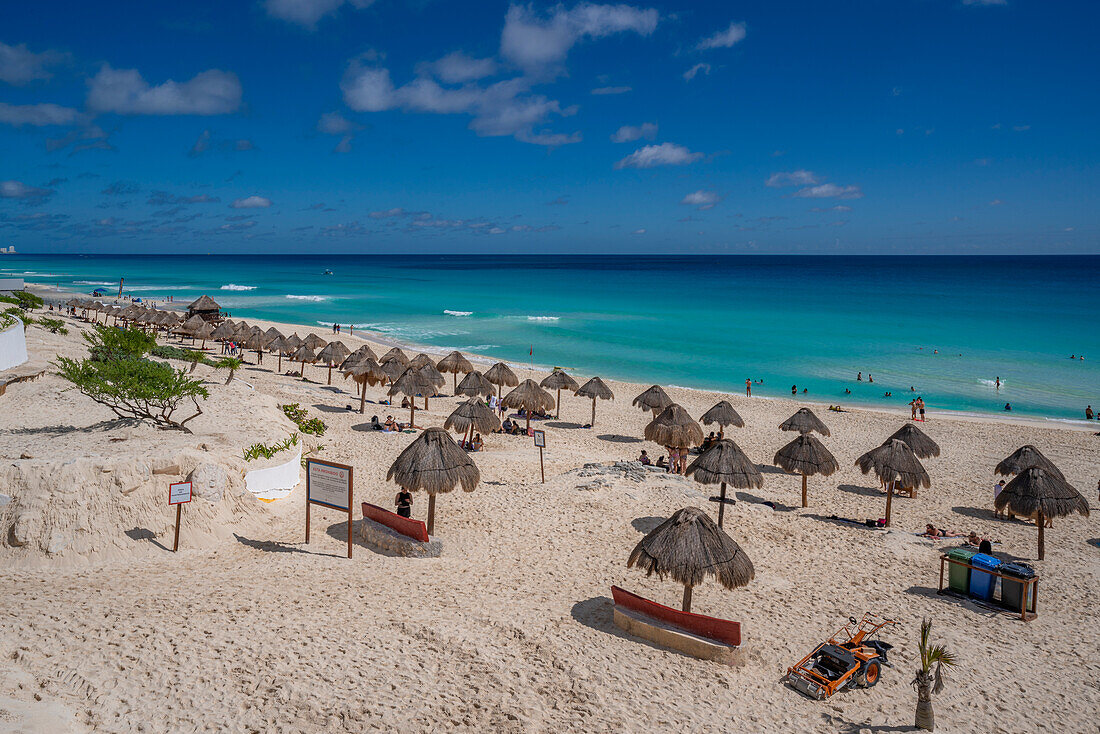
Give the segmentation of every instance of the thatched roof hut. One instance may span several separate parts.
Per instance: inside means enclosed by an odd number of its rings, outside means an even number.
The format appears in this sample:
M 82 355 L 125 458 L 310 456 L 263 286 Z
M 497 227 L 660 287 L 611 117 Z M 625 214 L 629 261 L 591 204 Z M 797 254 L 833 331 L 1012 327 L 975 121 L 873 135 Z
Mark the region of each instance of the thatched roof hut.
M 731 425 L 735 427 L 744 427 L 745 424 L 742 418 L 728 401 L 720 401 L 707 411 L 700 419 L 703 425 L 717 424 L 720 428 L 719 433 L 720 438 L 724 435 L 724 428 Z
M 552 410 L 555 406 L 555 398 L 530 379 L 526 379 L 506 395 L 501 402 L 507 409 L 524 409 L 526 417 L 526 428 L 530 429 L 531 412 Z
M 395 358 L 392 358 L 388 361 L 378 363 L 389 380 L 392 385 L 408 368 L 407 364 Z
M 923 459 L 940 456 L 940 447 L 919 428 L 912 423 L 907 423 L 886 440 L 896 439 L 901 441 L 909 446 L 917 457 Z
M 267 343 L 266 350 L 277 355 L 278 359 L 277 371 L 281 374 L 281 362 L 283 357 L 293 353 L 297 347 L 293 347 L 289 342 L 288 337 L 281 336 Z
M 738 489 L 755 489 L 763 486 L 763 476 L 759 469 L 731 439 L 720 439 L 701 455 L 692 461 L 685 470 L 685 474 L 701 484 L 720 484 L 718 526 L 723 528 L 724 509 L 726 502 L 726 488 L 728 484 Z
M 1038 529 L 1038 559 L 1045 560 L 1044 528 L 1050 518 L 1066 516 L 1075 512 L 1089 517 L 1088 502 L 1075 488 L 1062 478 L 1037 465 L 1023 470 L 1004 487 L 995 500 L 995 508 L 999 511 L 1007 510 L 1013 514 L 1034 518 Z
M 465 434 L 472 431 L 484 433 L 491 433 L 500 429 L 501 421 L 495 412 L 491 410 L 479 398 L 470 398 L 457 406 L 444 422 L 444 429 L 463 433 L 466 442 Z
M 672 402 L 658 416 L 644 428 L 644 438 L 664 446 L 681 449 L 700 445 L 704 439 L 701 427 L 694 421 L 684 408 Z
M 662 411 L 674 402 L 671 399 L 659 385 L 653 385 L 644 391 L 632 401 L 632 405 L 642 409 L 652 411 L 654 418 Z
M 303 345 L 303 341 L 296 333 L 284 338 L 290 354 L 291 353 Z
M 205 294 L 188 305 L 188 317 L 199 315 L 203 319 L 209 321 L 218 321 L 220 318 L 220 307 L 213 299 Z
M 453 376 L 453 391 L 457 394 L 458 383 L 457 382 L 457 373 L 468 374 L 474 371 L 473 365 L 458 351 L 453 351 L 440 360 L 436 365 L 438 370 L 442 373 L 451 373 Z
M 466 374 L 464 378 L 457 386 L 455 390 L 455 395 L 462 395 L 472 397 L 493 395 L 496 391 L 494 387 L 481 373 L 476 370 L 472 370 Z
M 207 323 L 200 315 L 194 315 L 189 318 L 177 326 L 176 331 L 183 334 L 193 337 L 198 330 Z M 140 311 L 135 306 L 134 310 L 129 312 L 128 319 L 135 320 Z
M 830 431 L 826 425 L 808 408 L 802 407 L 794 414 L 779 426 L 780 430 L 787 431 L 796 431 L 804 434 L 816 431 L 822 435 L 827 437 L 831 435 Z
M 887 487 L 887 498 L 885 518 L 887 527 L 891 524 L 891 504 L 895 482 L 900 482 L 900 486 L 913 489 L 930 486 L 930 478 L 912 449 L 905 443 L 897 439 L 888 439 L 884 444 L 860 456 L 855 463 L 864 474 L 874 472 Z
M 405 353 L 398 347 L 393 347 L 381 357 L 378 361 L 380 365 L 384 365 L 389 362 L 395 360 L 404 365 L 409 365 L 409 359 Z
M 224 341 L 234 339 L 236 327 L 230 320 L 225 320 L 215 328 L 212 334 L 212 338 Z
M 317 356 L 315 351 L 307 345 L 303 343 L 290 356 L 291 361 L 302 362 L 301 375 L 302 379 L 305 379 L 305 363 L 313 363 L 317 361 Z
M 839 469 L 836 459 L 820 441 L 810 433 L 804 433 L 778 450 L 773 459 L 773 464 L 789 472 L 802 475 L 802 507 L 808 507 L 807 477 L 819 474 L 829 477 Z
M 577 397 L 586 397 L 592 399 L 592 414 L 590 426 L 594 426 L 596 419 L 596 399 L 609 400 L 614 400 L 614 393 L 607 386 L 600 377 L 597 376 L 592 378 L 574 392 Z
M 342 365 L 340 369 L 346 378 L 351 377 L 357 384 L 361 399 L 360 411 L 361 415 L 365 409 L 365 391 L 368 384 L 372 386 L 386 381 L 388 377 L 380 365 L 370 357 L 363 357 L 350 364 Z M 356 356 L 352 354 L 347 360 L 351 360 Z
M 273 326 L 264 331 L 264 335 L 268 342 L 269 343 L 283 336 L 280 330 Z
M 485 374 L 485 378 L 491 383 L 498 386 L 498 397 L 501 395 L 503 386 L 513 387 L 519 384 L 518 378 L 508 365 L 502 362 L 498 362 L 491 367 Z
M 564 371 L 559 368 L 555 368 L 552 373 L 542 380 L 539 384 L 542 388 L 549 390 L 557 389 L 557 410 L 556 417 L 560 418 L 561 392 L 563 388 L 573 391 L 579 389 L 579 384 L 570 376 Z
M 378 357 L 369 345 L 364 344 L 352 353 L 349 358 L 353 357 L 359 359 L 368 358 L 377 362 L 379 362 Z
M 629 555 L 628 567 L 637 566 L 649 575 L 656 574 L 660 578 L 670 577 L 685 586 L 682 609 L 690 613 L 693 587 L 702 583 L 707 576 L 712 576 L 728 590 L 747 585 L 755 576 L 754 566 L 740 546 L 712 521 L 708 514 L 696 507 L 686 507 L 678 511 L 642 539 Z
M 327 384 L 331 385 L 332 368 L 339 365 L 352 353 L 341 341 L 334 341 L 329 343 L 322 349 L 318 355 L 318 361 L 328 367 L 328 371 Z
M 400 394 L 408 398 L 410 409 L 410 426 L 415 428 L 415 397 L 422 394 L 426 400 L 435 390 L 435 386 L 428 381 L 416 368 L 409 366 L 393 381 L 388 393 L 391 397 Z M 397 362 L 391 359 L 391 362 L 381 366 L 388 376 L 391 372 L 386 367 Z
M 432 364 L 434 367 L 434 360 L 428 355 L 424 353 L 419 353 L 410 360 L 409 365 L 418 369 L 427 364 Z
M 314 333 L 310 333 L 303 341 L 305 345 L 314 350 L 321 350 L 329 343 Z
M 395 481 L 402 488 L 411 491 L 421 490 L 429 493 L 427 530 L 430 535 L 434 533 L 435 506 L 435 494 L 452 491 L 459 485 L 466 492 L 472 492 L 480 480 L 480 472 L 468 454 L 460 448 L 444 429 L 433 427 L 426 429 L 401 453 L 390 467 L 386 479 Z
M 1065 481 L 1064 475 L 1039 449 L 1032 445 L 1024 445 L 997 464 L 994 470 L 996 474 L 1007 476 L 1023 473 L 1027 469 L 1034 467 L 1039 467 Z

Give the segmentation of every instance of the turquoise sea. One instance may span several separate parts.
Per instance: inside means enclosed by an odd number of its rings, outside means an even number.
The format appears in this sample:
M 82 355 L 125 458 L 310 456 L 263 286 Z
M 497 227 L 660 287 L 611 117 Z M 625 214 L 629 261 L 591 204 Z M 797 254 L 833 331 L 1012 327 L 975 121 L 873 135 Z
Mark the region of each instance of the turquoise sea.
M 475 352 L 518 363 L 568 367 L 581 374 L 743 393 L 745 379 L 762 380 L 753 394 L 790 397 L 792 384 L 813 401 L 903 407 L 918 393 L 931 408 L 998 414 L 1010 402 L 1013 415 L 1080 421 L 1086 405 L 1100 406 L 1100 256 L 1032 257 L 761 256 L 693 257 L 627 256 L 315 255 L 156 256 L 0 255 L 0 273 L 91 294 L 96 288 L 114 294 L 125 277 L 124 293 L 149 300 L 187 302 L 205 292 L 239 318 L 267 318 L 312 325 L 323 337 L 334 320 L 410 343 Z

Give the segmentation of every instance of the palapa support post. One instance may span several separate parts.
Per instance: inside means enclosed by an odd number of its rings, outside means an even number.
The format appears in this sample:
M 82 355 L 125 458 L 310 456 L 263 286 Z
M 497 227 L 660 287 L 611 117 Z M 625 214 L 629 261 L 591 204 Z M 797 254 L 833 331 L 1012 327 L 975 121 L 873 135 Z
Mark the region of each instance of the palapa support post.
M 361 399 L 360 402 L 360 411 L 359 409 L 360 414 L 364 414 L 365 410 L 365 382 L 361 387 L 360 394 Z
M 179 536 L 181 519 L 182 509 L 182 504 L 177 504 L 177 509 L 175 527 L 173 547 L 173 553 L 178 551 Z
M 436 496 L 434 492 L 429 494 L 428 511 L 428 517 L 426 529 L 429 536 L 434 535 L 435 506 L 436 502 Z
M 890 528 L 891 522 L 891 509 L 893 492 L 894 482 L 892 479 L 887 485 L 886 511 L 885 512 L 885 526 Z
M 1044 560 L 1045 552 L 1044 533 L 1045 519 L 1041 509 L 1036 516 L 1036 520 L 1038 527 L 1038 560 Z
M 328 371 L 327 382 L 328 385 L 331 385 L 332 369 L 332 367 L 331 362 L 328 367 Z
M 410 428 L 415 428 L 415 400 L 414 396 L 409 398 L 410 406 Z
M 718 527 L 723 528 L 724 510 L 726 499 L 726 489 L 727 483 L 722 481 L 720 488 L 720 498 L 718 516 Z
M 592 416 L 590 425 L 594 427 L 596 419 L 596 397 L 592 397 Z
M 802 493 L 801 497 L 802 501 L 802 508 L 808 508 L 807 485 L 807 478 L 806 474 L 802 474 Z
M 556 419 L 560 419 L 560 404 L 561 388 L 559 387 L 557 391 L 556 413 L 555 416 Z
M 692 587 L 685 584 L 682 605 L 682 610 L 685 612 L 690 612 L 692 600 Z

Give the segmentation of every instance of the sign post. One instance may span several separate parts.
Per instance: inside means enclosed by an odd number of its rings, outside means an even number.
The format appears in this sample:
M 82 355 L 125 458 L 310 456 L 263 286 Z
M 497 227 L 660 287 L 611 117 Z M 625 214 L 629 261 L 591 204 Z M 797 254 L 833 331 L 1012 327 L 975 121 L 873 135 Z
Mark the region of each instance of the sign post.
M 175 505 L 177 508 L 174 535 L 173 552 L 177 552 L 178 548 L 180 526 L 181 522 L 182 505 L 190 502 L 192 498 L 192 482 L 180 482 L 169 484 L 169 505 Z
M 351 466 L 310 458 L 306 464 L 306 491 L 305 536 L 306 543 L 310 542 L 310 504 L 317 504 L 347 513 L 348 518 L 347 531 L 347 557 L 352 559 L 353 543 L 352 539 L 353 525 L 353 470 Z
M 546 444 L 545 434 L 545 430 L 534 430 L 533 433 L 534 445 L 540 449 L 540 470 L 542 483 L 545 483 L 545 476 L 543 452 Z

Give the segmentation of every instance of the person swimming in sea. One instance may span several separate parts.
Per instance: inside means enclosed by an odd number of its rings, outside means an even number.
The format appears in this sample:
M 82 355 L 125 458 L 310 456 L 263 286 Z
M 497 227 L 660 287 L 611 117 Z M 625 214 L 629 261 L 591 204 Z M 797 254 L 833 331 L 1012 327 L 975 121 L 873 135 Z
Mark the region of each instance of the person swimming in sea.
M 1012 409 L 1011 404 L 1006 402 L 1004 409 L 1006 411 L 1011 411 Z

